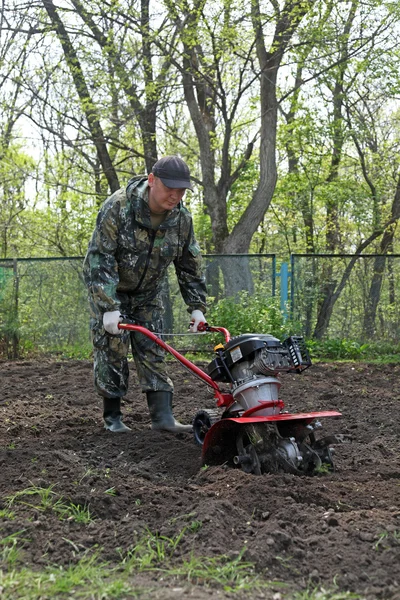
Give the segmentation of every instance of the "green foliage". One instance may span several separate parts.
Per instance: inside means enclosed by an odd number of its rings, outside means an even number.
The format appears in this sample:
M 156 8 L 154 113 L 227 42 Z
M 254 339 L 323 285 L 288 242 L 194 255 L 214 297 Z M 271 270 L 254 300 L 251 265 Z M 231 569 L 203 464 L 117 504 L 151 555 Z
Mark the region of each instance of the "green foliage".
M 1 125 L 3 120 L 0 116 L 0 258 L 13 257 L 18 255 L 20 248 L 28 245 L 24 226 L 23 214 L 29 202 L 26 192 L 28 182 L 35 169 L 35 162 L 23 149 L 21 144 L 14 141 L 11 136 L 11 140 L 2 139 L 7 137 Z
M 267 297 L 266 293 L 258 292 L 252 294 L 242 291 L 237 298 L 231 297 L 223 298 L 214 304 L 212 302 L 207 316 L 207 320 L 214 325 L 226 327 L 233 336 L 245 333 L 265 333 L 273 335 L 280 339 L 291 333 L 296 333 L 293 329 L 294 325 L 286 322 L 283 314 L 279 306 L 279 301 L 275 298 Z
M 338 360 L 386 360 L 388 362 L 399 362 L 400 352 L 400 344 L 395 344 L 376 342 L 364 343 L 360 343 L 354 340 L 340 339 L 329 339 L 324 341 L 314 340 L 307 340 L 307 346 L 312 358 Z

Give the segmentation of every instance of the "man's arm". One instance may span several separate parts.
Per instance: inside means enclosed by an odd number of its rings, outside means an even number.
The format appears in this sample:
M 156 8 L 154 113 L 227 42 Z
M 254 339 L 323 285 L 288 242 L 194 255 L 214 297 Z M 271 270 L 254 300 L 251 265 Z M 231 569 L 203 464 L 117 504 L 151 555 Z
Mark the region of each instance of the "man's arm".
M 116 295 L 116 289 L 119 282 L 118 268 L 115 254 L 117 249 L 120 208 L 120 204 L 116 197 L 118 191 L 105 202 L 97 217 L 96 226 L 92 236 L 84 262 L 84 277 L 89 293 L 90 299 L 100 313 L 119 310 L 120 304 Z

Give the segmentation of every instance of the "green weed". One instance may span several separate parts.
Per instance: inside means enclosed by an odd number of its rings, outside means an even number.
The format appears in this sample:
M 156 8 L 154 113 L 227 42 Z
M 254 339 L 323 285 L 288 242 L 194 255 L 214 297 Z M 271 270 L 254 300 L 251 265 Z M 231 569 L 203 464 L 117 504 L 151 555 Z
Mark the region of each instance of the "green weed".
M 14 520 L 15 518 L 15 514 L 14 512 L 7 509 L 0 509 L 0 520 L 1 518 L 3 519 Z
M 82 475 L 78 480 L 79 485 L 86 477 L 98 476 L 98 472 L 94 469 L 89 467 Z
M 61 520 L 70 520 L 78 523 L 82 523 L 87 524 L 93 522 L 94 520 L 92 516 L 88 505 L 73 504 L 72 502 L 68 503 L 63 503 L 61 502 L 54 507 L 55 512 L 59 514 Z
M 187 528 L 184 528 L 176 537 L 172 538 L 153 533 L 148 530 L 146 534 L 137 542 L 133 548 L 129 549 L 125 556 L 121 557 L 125 572 L 154 570 L 172 557 Z
M 392 540 L 397 544 L 400 540 L 400 531 L 396 530 L 392 532 L 384 531 L 380 533 L 377 540 L 374 545 L 374 550 L 384 549 L 388 548 Z
M 216 585 L 221 586 L 224 591 L 234 593 L 249 591 L 253 592 L 257 589 L 274 586 L 283 585 L 276 582 L 272 582 L 264 581 L 255 573 L 253 564 L 244 560 L 243 557 L 246 549 L 243 549 L 236 557 L 232 558 L 226 555 L 219 555 L 215 557 L 197 557 L 191 556 L 189 560 L 184 559 L 181 565 L 172 568 L 168 573 L 184 578 L 193 585 L 214 586 Z
M 192 511 L 192 512 L 179 515 L 168 520 L 171 525 L 175 523 L 180 520 L 184 520 L 187 521 L 193 517 L 197 516 L 197 512 L 196 511 Z
M 66 501 L 61 497 L 57 497 L 57 495 L 53 490 L 53 484 L 46 488 L 31 485 L 31 486 L 19 491 L 12 495 L 6 497 L 6 504 L 8 508 L 19 503 L 39 511 L 44 512 L 50 510 L 59 515 L 60 519 L 65 520 L 72 520 L 78 523 L 88 524 L 94 520 L 88 505 L 81 505 Z M 28 497 L 36 498 L 39 502 L 32 503 L 25 500 Z
M 188 527 L 188 530 L 193 533 L 195 533 L 199 531 L 202 528 L 203 524 L 202 522 L 198 520 L 193 520 Z
M 25 530 L 21 530 L 4 538 L 0 540 L 0 563 L 6 564 L 8 568 L 12 568 L 21 558 L 21 549 L 17 544 L 25 541 L 19 537 Z M 1 585 L 0 588 L 1 591 Z
M 358 594 L 347 591 L 342 592 L 333 590 L 326 590 L 323 588 L 314 588 L 299 592 L 295 592 L 291 597 L 291 600 L 358 600 L 363 600 L 364 597 Z
M 21 503 L 41 511 L 45 511 L 49 509 L 52 509 L 59 500 L 55 500 L 56 493 L 53 490 L 54 485 L 51 485 L 47 488 L 40 487 L 34 485 L 19 491 L 12 495 L 6 497 L 7 506 L 10 507 L 16 503 Z M 32 504 L 27 502 L 22 499 L 28 497 L 39 497 L 39 504 Z
M 325 475 L 331 473 L 332 469 L 332 466 L 327 463 L 321 463 L 320 465 L 315 468 L 313 472 L 316 474 L 321 475 Z

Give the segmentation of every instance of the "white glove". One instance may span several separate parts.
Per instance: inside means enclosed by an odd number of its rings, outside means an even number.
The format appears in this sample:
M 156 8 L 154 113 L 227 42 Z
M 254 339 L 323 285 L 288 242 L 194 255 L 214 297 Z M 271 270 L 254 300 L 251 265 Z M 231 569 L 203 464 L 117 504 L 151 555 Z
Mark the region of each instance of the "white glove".
M 189 327 L 189 331 L 192 333 L 197 333 L 198 331 L 198 327 L 200 324 L 204 324 L 206 323 L 206 319 L 203 313 L 199 310 L 193 310 L 191 314 L 191 322 Z
M 121 335 L 123 331 L 118 328 L 118 324 L 121 319 L 121 315 L 120 311 L 116 310 L 114 311 L 109 311 L 104 313 L 103 318 L 103 324 L 104 328 L 109 334 L 116 335 Z

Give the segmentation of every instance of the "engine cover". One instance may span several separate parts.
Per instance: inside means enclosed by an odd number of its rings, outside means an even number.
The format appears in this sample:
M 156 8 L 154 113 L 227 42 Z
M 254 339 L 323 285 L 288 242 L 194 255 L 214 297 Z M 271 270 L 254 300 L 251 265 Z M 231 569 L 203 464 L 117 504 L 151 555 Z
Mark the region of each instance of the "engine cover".
M 217 355 L 207 368 L 207 372 L 214 381 L 221 381 L 235 385 L 255 377 L 275 375 L 282 371 L 287 372 L 293 370 L 300 372 L 312 364 L 302 337 L 298 336 L 290 337 L 282 343 L 272 335 L 264 334 L 253 334 L 249 333 L 234 337 L 226 344 L 216 349 Z

